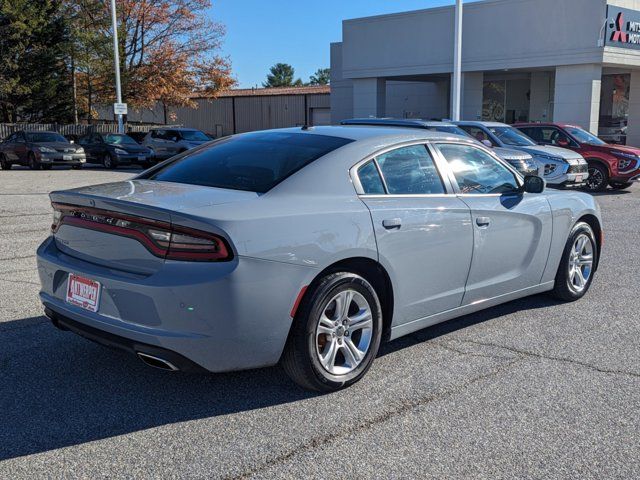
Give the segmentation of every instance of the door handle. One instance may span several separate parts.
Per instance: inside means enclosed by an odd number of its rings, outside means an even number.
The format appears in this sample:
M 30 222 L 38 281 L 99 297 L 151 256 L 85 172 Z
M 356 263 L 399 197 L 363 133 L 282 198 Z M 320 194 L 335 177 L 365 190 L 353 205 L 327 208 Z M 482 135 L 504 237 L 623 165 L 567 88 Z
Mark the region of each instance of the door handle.
M 387 219 L 383 220 L 382 224 L 384 228 L 388 230 L 397 229 L 401 228 L 401 226 L 402 222 L 400 218 L 394 218 L 392 219 Z
M 490 218 L 488 217 L 476 217 L 476 224 L 480 227 L 488 227 L 490 224 Z

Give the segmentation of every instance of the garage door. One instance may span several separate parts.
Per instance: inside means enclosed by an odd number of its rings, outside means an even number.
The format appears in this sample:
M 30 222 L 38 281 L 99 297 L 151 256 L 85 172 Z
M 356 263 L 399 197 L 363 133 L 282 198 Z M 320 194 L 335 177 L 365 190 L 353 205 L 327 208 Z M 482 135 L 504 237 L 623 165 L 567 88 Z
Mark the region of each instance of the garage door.
M 330 125 L 331 119 L 330 108 L 311 108 L 311 125 L 316 126 Z

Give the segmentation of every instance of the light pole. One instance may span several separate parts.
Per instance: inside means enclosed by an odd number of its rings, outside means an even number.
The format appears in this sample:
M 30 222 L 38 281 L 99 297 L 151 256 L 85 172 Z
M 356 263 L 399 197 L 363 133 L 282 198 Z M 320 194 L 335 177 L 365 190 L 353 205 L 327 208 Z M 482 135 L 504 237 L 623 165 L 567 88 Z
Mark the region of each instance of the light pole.
M 118 40 L 116 6 L 115 0 L 111 0 L 111 6 L 112 26 L 113 34 L 114 56 L 115 71 L 116 91 L 117 103 L 121 105 L 122 101 L 120 75 L 119 53 Z M 120 112 L 116 114 L 118 125 L 118 133 L 124 133 L 123 116 Z
M 461 105 L 461 64 L 462 42 L 462 29 L 463 7 L 463 0 L 456 0 L 455 13 L 454 53 L 454 59 L 452 83 L 452 120 L 456 121 L 460 121 Z

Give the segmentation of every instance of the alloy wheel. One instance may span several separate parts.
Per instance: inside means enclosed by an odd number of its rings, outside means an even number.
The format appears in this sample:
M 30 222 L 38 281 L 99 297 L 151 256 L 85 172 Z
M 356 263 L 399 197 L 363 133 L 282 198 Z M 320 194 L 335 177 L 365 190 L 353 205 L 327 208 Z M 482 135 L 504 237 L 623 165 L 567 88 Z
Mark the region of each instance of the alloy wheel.
M 110 155 L 109 154 L 105 154 L 103 158 L 103 166 L 108 169 L 112 168 L 112 160 Z
M 577 293 L 581 293 L 587 286 L 592 273 L 594 258 L 594 248 L 591 238 L 586 234 L 582 232 L 575 240 L 572 247 L 569 258 L 569 273 L 568 277 L 569 287 Z
M 587 188 L 590 190 L 597 191 L 601 189 L 603 185 L 606 181 L 605 177 L 603 173 L 600 169 L 589 167 L 588 170 L 589 175 L 586 181 Z
M 356 369 L 364 359 L 370 348 L 373 332 L 373 320 L 371 307 L 363 295 L 351 288 L 340 292 L 328 301 L 323 309 L 317 325 L 315 337 L 316 351 L 319 362 L 326 371 L 334 375 L 345 375 Z

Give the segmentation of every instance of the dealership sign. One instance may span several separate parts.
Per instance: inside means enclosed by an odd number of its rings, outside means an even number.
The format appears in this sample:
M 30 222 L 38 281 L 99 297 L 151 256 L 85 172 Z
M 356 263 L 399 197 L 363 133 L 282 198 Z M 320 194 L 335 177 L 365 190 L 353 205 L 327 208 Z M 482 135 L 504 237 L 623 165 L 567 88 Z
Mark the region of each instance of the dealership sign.
M 607 12 L 607 27 L 605 35 L 606 45 L 624 48 L 640 49 L 640 11 L 632 10 L 608 5 Z

